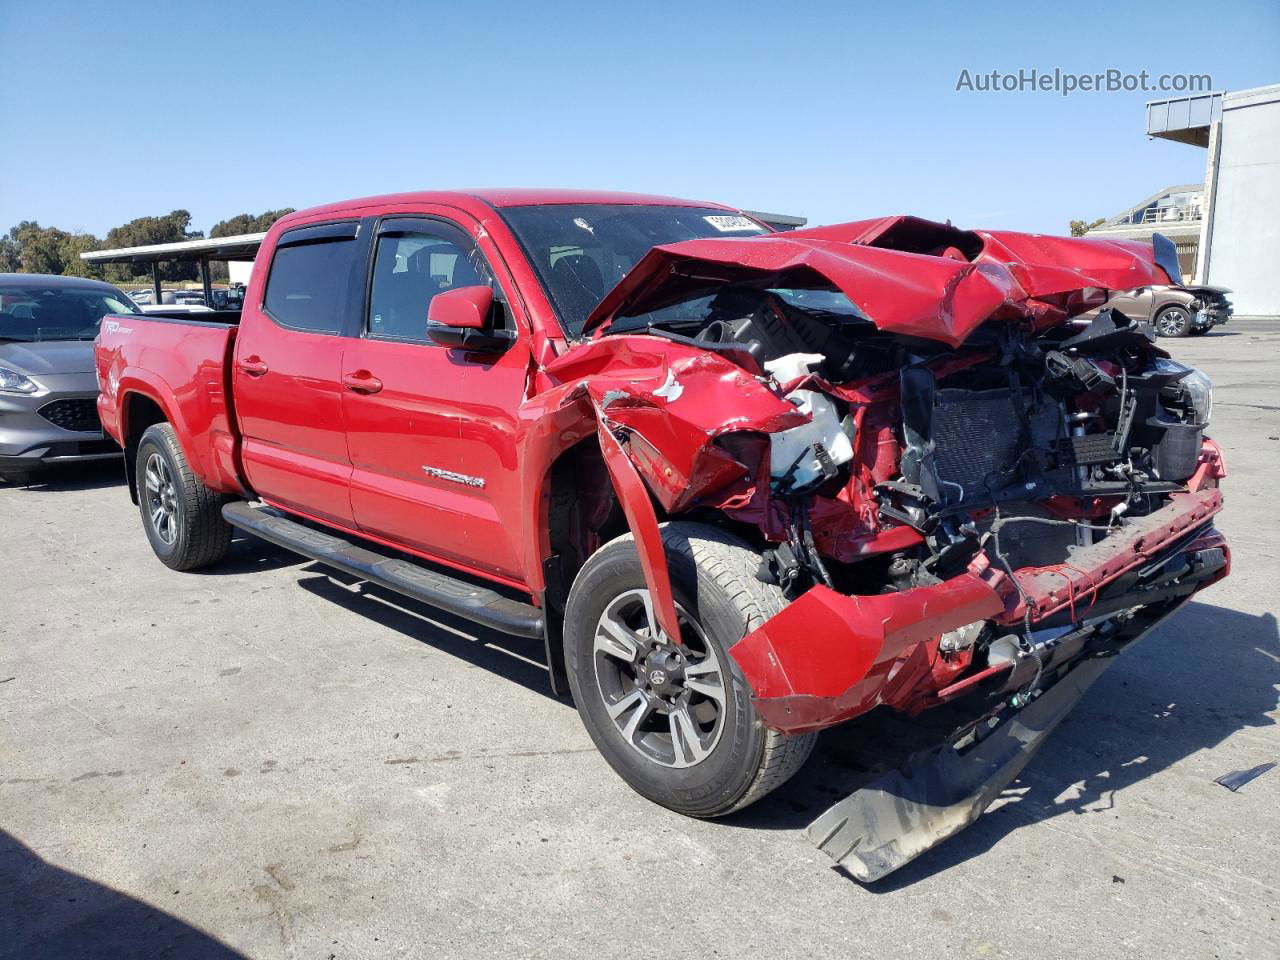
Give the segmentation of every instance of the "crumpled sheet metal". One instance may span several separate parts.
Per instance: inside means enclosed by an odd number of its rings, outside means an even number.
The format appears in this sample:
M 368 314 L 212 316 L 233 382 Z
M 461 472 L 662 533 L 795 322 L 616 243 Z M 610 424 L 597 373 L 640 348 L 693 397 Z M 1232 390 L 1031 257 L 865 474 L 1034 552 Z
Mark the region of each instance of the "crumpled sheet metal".
M 1065 317 L 1061 296 L 1091 289 L 1126 290 L 1146 284 L 1171 282 L 1167 274 L 1155 263 L 1152 246 L 1133 241 L 1054 237 L 1010 232 L 969 232 L 918 220 L 963 244 L 974 238 L 983 246 L 973 261 L 866 245 L 883 237 L 886 228 L 877 229 L 866 221 L 800 232 L 737 238 L 706 238 L 655 247 L 610 291 L 587 319 L 584 332 L 605 324 L 617 315 L 641 313 L 710 292 L 728 282 L 757 282 L 781 285 L 834 285 L 884 332 L 936 340 L 956 348 L 982 323 L 1003 310 L 1012 318 L 1055 311 Z M 897 224 L 910 218 L 885 218 Z
M 730 651 L 751 687 L 758 712 L 767 726 L 790 734 L 819 729 L 864 713 L 882 702 L 891 702 L 895 693 L 913 691 L 922 675 L 931 670 L 939 637 L 945 632 L 1004 611 L 1004 601 L 992 588 L 975 577 L 964 574 L 936 586 L 916 588 L 889 595 L 847 596 L 821 585 L 815 586 L 732 647 Z
M 625 435 L 625 451 L 664 509 L 674 513 L 688 508 L 703 496 L 741 481 L 750 482 L 750 465 L 741 464 L 713 441 L 726 434 L 743 430 L 770 433 L 807 422 L 807 417 L 739 366 L 696 347 L 649 338 L 614 338 L 579 347 L 571 363 L 553 365 L 547 372 L 575 383 L 563 399 L 566 404 L 583 391 L 601 416 Z
M 768 433 L 806 422 L 806 416 L 735 364 L 695 347 L 656 339 L 616 338 L 582 346 L 545 369 L 550 385 L 524 412 L 534 424 L 552 424 L 572 442 L 582 437 L 582 420 L 592 418 L 610 478 L 636 542 L 644 576 L 654 601 L 654 617 L 664 633 L 678 644 L 679 635 L 669 574 L 651 493 L 667 512 L 680 512 L 709 492 L 741 485 L 743 497 L 754 481 L 751 469 L 714 444 L 717 437 L 740 430 Z

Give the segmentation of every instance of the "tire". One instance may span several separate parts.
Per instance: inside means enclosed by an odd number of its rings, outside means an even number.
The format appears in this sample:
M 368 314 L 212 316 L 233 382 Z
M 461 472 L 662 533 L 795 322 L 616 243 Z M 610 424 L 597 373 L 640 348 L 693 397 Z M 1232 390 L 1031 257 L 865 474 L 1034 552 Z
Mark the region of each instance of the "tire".
M 1158 335 L 1163 337 L 1178 338 L 1187 337 L 1192 329 L 1192 318 L 1187 308 L 1177 305 L 1172 305 L 1164 308 L 1156 315 L 1154 324 Z
M 135 472 L 139 507 L 145 532 L 155 554 L 169 568 L 180 571 L 192 570 L 216 563 L 227 553 L 233 530 L 222 517 L 221 509 L 227 498 L 211 490 L 195 477 L 170 425 L 161 423 L 148 427 L 139 442 Z
M 725 816 L 760 799 L 795 775 L 811 753 L 817 734 L 789 736 L 766 729 L 752 707 L 750 688 L 728 649 L 784 607 L 782 591 L 755 578 L 760 556 L 741 541 L 711 526 L 675 521 L 661 526 L 688 659 L 674 658 L 672 646 L 653 643 L 645 626 L 648 594 L 634 540 L 630 534 L 615 539 L 591 556 L 575 579 L 566 607 L 565 650 L 572 696 L 589 734 L 609 765 L 639 794 L 681 814 L 703 818 Z M 654 686 L 653 677 L 661 675 L 663 686 Z M 628 662 L 629 644 L 636 649 Z

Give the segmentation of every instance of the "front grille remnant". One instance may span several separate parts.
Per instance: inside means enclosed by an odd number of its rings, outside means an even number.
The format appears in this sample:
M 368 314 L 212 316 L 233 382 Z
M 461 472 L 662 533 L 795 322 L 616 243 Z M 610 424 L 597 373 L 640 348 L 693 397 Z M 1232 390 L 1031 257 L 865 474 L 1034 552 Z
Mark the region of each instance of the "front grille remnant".
M 79 432 L 98 432 L 102 430 L 95 398 L 80 398 L 54 400 L 40 408 L 38 413 L 48 421 L 65 430 Z

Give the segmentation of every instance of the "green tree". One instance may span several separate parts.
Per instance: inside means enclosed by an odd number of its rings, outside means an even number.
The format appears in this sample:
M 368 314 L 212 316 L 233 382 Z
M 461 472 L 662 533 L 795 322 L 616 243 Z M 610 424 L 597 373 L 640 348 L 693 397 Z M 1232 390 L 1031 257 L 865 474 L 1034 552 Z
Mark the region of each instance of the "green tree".
M 208 231 L 211 238 L 225 237 L 264 232 L 272 226 L 275 221 L 288 214 L 294 212 L 294 208 L 283 208 L 278 210 L 268 211 L 258 215 L 243 213 L 217 223 Z M 224 282 L 230 277 L 225 261 L 213 261 L 211 265 L 211 278 L 215 281 Z
M 294 208 L 283 208 L 278 210 L 268 211 L 255 216 L 247 213 L 240 214 L 219 222 L 213 226 L 209 232 L 209 236 L 213 238 L 242 235 L 267 231 L 278 219 L 290 213 L 294 212 Z
M 103 265 L 91 264 L 82 259 L 79 254 L 101 248 L 102 244 L 95 236 L 85 233 L 74 233 L 65 235 L 62 245 L 63 275 L 102 279 L 106 273 Z
M 20 249 L 11 232 L 0 236 L 0 273 L 11 273 L 20 271 Z
M 188 211 L 180 209 L 159 217 L 148 216 L 138 218 L 108 231 L 103 245 L 107 248 L 130 247 L 177 242 L 202 238 L 203 232 L 190 230 L 191 215 Z M 194 262 L 170 262 L 161 263 L 161 279 L 173 281 L 196 280 L 199 266 Z M 108 278 L 117 282 L 130 281 L 150 274 L 149 264 L 113 264 L 108 269 Z
M 97 237 L 84 233 L 72 233 L 53 227 L 41 227 L 36 221 L 24 221 L 11 228 L 7 236 L 0 240 L 0 271 L 95 277 L 101 276 L 101 269 L 86 263 L 78 257 L 81 252 L 98 248 L 99 244 Z
M 1104 223 L 1107 218 L 1099 218 L 1091 222 L 1087 222 L 1083 220 L 1072 220 L 1069 222 L 1070 234 L 1073 237 L 1083 237 L 1087 232 Z

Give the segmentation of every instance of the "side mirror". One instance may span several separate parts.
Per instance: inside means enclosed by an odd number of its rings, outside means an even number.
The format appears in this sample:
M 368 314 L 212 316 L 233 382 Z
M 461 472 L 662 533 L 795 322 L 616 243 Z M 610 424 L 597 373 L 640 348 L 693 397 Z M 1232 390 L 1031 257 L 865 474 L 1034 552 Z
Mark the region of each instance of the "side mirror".
M 440 345 L 474 351 L 495 352 L 505 350 L 515 340 L 514 331 L 493 329 L 491 321 L 494 305 L 493 290 L 488 286 L 477 285 L 455 288 L 438 294 L 430 301 L 427 320 L 427 337 Z

